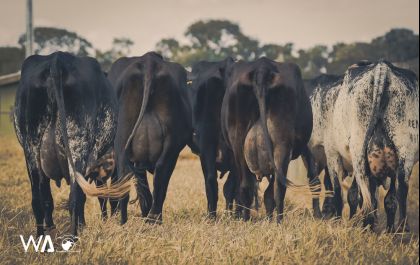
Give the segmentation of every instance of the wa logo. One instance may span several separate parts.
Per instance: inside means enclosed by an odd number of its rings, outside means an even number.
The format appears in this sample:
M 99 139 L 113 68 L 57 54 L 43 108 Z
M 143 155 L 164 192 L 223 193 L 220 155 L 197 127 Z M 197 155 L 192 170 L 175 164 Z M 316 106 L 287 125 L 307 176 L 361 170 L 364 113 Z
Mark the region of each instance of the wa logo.
M 44 253 L 45 252 L 49 253 L 58 252 L 80 252 L 72 250 L 76 244 L 78 237 L 69 235 L 63 236 L 56 238 L 60 241 L 58 244 L 60 249 L 55 249 L 53 241 L 50 235 L 40 236 L 37 239 L 30 235 L 27 241 L 21 234 L 20 237 L 25 253 L 32 249 L 36 252 Z

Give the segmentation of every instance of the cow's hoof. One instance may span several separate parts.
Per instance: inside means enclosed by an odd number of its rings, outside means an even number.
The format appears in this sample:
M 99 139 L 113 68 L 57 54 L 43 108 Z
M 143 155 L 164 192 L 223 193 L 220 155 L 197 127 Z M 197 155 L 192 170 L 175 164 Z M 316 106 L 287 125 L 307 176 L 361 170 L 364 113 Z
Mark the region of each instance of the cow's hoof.
M 162 215 L 160 214 L 152 214 L 150 212 L 145 220 L 146 223 L 151 224 L 162 224 Z
M 37 238 L 41 237 L 39 236 L 44 236 L 44 228 L 42 225 L 41 227 L 37 227 Z
M 332 219 L 335 215 L 335 208 L 333 204 L 331 203 L 326 203 L 328 202 L 324 203 L 322 211 L 322 218 L 325 219 Z
M 50 235 L 53 239 L 57 238 L 60 234 L 59 230 L 58 229 L 57 230 L 55 225 L 47 227 L 45 227 L 45 234 Z
M 363 223 L 363 227 L 368 229 L 366 230 L 370 232 L 375 232 L 376 225 L 374 220 L 365 220 Z
M 283 220 L 283 216 L 284 215 L 281 214 L 277 215 L 276 219 L 277 223 L 277 224 L 281 224 Z
M 319 209 L 318 210 L 314 210 L 313 213 L 313 217 L 316 219 L 322 219 L 323 217 L 323 215 Z
M 242 217 L 242 211 L 237 209 L 236 209 L 233 215 L 233 216 L 235 219 L 240 220 Z
M 243 213 L 242 217 L 243 221 L 249 221 L 251 216 L 250 217 L 250 212 L 245 210 Z
M 267 213 L 266 216 L 267 221 L 272 222 L 273 220 L 273 213 Z
M 394 226 L 390 226 L 392 227 L 387 227 L 386 232 L 387 233 L 388 233 L 392 234 L 396 232 L 396 230 Z
M 213 220 L 212 221 L 216 220 L 216 212 L 209 212 L 207 216 L 208 221 L 209 220 Z
M 407 222 L 405 221 L 401 221 L 397 227 L 396 232 L 399 233 L 410 233 L 410 228 Z
M 106 214 L 102 214 L 101 216 L 101 220 L 102 222 L 106 222 L 108 218 L 108 215 Z
M 334 218 L 335 216 L 335 212 L 331 210 L 325 211 L 323 210 L 322 214 L 322 218 L 327 220 L 330 219 Z

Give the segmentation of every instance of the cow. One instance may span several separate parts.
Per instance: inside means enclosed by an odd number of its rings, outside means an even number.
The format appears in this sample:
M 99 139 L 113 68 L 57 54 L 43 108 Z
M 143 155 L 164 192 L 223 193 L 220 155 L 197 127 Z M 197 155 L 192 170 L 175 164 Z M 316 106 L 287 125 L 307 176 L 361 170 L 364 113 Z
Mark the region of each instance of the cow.
M 44 235 L 44 221 L 46 230 L 55 228 L 52 216 L 54 206 L 50 186 L 50 179 L 55 180 L 59 187 L 63 177 L 70 185 L 69 208 L 71 216 L 71 233 L 76 236 L 78 227 L 85 224 L 84 213 L 85 193 L 93 196 L 118 197 L 130 190 L 131 182 L 120 182 L 111 187 L 90 185 L 85 177 L 91 165 L 109 149 L 115 133 L 117 106 L 116 98 L 109 82 L 103 74 L 97 61 L 89 57 L 76 57 L 68 53 L 57 52 L 47 56 L 34 55 L 29 57 L 24 61 L 21 72 L 21 79 L 16 95 L 14 118 L 14 126 L 18 140 L 23 149 L 32 191 L 32 206 L 36 221 L 38 235 Z
M 225 93 L 225 71 L 234 61 L 229 57 L 224 60 L 215 62 L 199 61 L 192 66 L 192 71 L 189 78 L 192 95 L 191 101 L 193 122 L 193 142 L 196 150 L 192 150 L 199 154 L 205 182 L 205 187 L 207 198 L 207 208 L 209 217 L 214 219 L 216 215 L 218 195 L 217 171 L 220 171 L 221 177 L 229 170 L 228 177 L 223 189 L 226 200 L 226 210 L 232 211 L 236 188 L 236 182 L 237 178 L 233 169 L 232 162 L 232 156 L 225 143 L 221 133 L 221 109 L 223 97 Z
M 310 140 L 308 144 L 308 149 L 302 153 L 302 159 L 307 170 L 309 179 L 318 177 L 324 169 L 324 183 L 326 194 L 322 210 L 322 217 L 329 218 L 342 213 L 336 213 L 335 201 L 342 199 L 336 197 L 332 198 L 328 193 L 333 193 L 333 187 L 327 164 L 327 159 L 323 144 L 324 138 L 329 132 L 325 129 L 328 117 L 327 114 L 330 110 L 328 108 L 333 105 L 330 101 L 335 100 L 335 96 L 340 88 L 343 81 L 344 75 L 322 74 L 314 79 L 304 80 L 305 90 L 310 99 L 313 116 L 313 129 Z M 320 206 L 314 205 L 315 208 Z
M 418 161 L 418 138 L 419 96 L 418 81 L 416 75 L 411 71 L 399 68 L 386 61 L 382 60 L 377 62 L 364 61 L 353 65 L 348 68 L 343 78 L 342 83 L 328 90 L 319 89 L 313 94 L 312 103 L 314 110 L 314 122 L 322 124 L 322 129 L 317 128 L 319 135 L 314 134 L 311 140 L 311 145 L 322 147 L 326 156 L 327 166 L 334 181 L 335 210 L 340 217 L 342 209 L 341 183 L 347 172 L 354 177 L 355 181 L 347 194 L 351 217 L 355 214 L 359 204 L 364 215 L 364 225 L 374 228 L 376 220 L 377 201 L 376 192 L 378 185 L 389 187 L 384 200 L 384 204 L 387 217 L 387 232 L 395 231 L 395 216 L 398 203 L 400 214 L 398 228 L 404 228 L 408 231 L 406 211 L 406 203 L 408 191 L 408 180 L 414 164 Z
M 190 92 L 187 88 L 187 72 L 180 64 L 165 61 L 158 53 L 150 52 L 138 57 L 122 58 L 116 61 L 111 67 L 108 77 L 113 85 L 117 92 L 119 109 L 118 122 L 114 146 L 118 180 L 134 174 L 137 181 L 136 188 L 142 216 L 147 217 L 146 222 L 162 223 L 162 210 L 169 181 L 181 150 L 188 144 L 192 143 L 192 120 L 190 102 Z M 120 200 L 121 219 L 123 225 L 127 220 L 127 212 L 128 196 Z M 154 188 L 152 197 L 146 175 L 146 171 L 154 174 L 153 183 Z
M 269 185 L 264 194 L 264 202 L 268 217 L 272 218 L 275 206 L 277 210 L 277 223 L 281 222 L 283 217 L 284 199 L 287 186 L 294 185 L 286 178 L 288 166 L 290 161 L 297 158 L 307 146 L 312 130 L 312 114 L 309 99 L 305 92 L 300 70 L 298 66 L 292 63 L 278 63 L 264 57 L 251 62 L 239 61 L 232 65 L 228 70 L 228 77 L 226 91 L 222 104 L 222 133 L 228 146 L 232 150 L 239 181 L 239 202 L 242 207 L 242 216 L 244 220 L 249 220 L 255 181 L 254 175 L 260 179 L 264 176 L 271 176 Z

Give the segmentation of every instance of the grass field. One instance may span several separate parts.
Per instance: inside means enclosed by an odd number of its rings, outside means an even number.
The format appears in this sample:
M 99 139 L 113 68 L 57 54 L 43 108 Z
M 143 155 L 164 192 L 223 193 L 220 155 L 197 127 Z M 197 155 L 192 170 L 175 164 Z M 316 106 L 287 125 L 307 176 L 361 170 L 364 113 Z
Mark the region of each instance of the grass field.
M 164 224 L 155 226 L 147 224 L 139 217 L 139 208 L 138 204 L 129 206 L 129 222 L 123 226 L 118 225 L 118 218 L 112 218 L 105 222 L 101 222 L 98 201 L 94 198 L 88 198 L 85 209 L 87 226 L 80 235 L 80 239 L 75 249 L 81 252 L 63 253 L 46 253 L 24 252 L 19 235 L 28 236 L 35 233 L 34 219 L 32 214 L 30 185 L 20 147 L 12 136 L 0 136 L 0 264 L 189 264 L 419 264 L 418 217 L 419 201 L 418 164 L 412 177 L 409 201 L 410 224 L 415 233 L 403 235 L 382 233 L 384 220 L 383 209 L 380 210 L 381 227 L 377 233 L 368 232 L 346 219 L 341 221 L 326 221 L 313 219 L 305 206 L 310 204 L 310 198 L 306 195 L 287 193 L 287 213 L 283 223 L 279 226 L 264 219 L 264 209 L 254 212 L 252 221 L 244 222 L 231 218 L 224 211 L 224 200 L 220 192 L 218 219 L 214 222 L 205 219 L 206 203 L 203 180 L 199 160 L 186 151 L 181 156 L 171 180 L 164 208 Z M 70 221 L 67 210 L 59 209 L 58 205 L 66 200 L 69 192 L 68 186 L 63 183 L 62 188 L 58 189 L 52 184 L 56 209 L 53 213 L 59 234 L 65 234 Z M 220 180 L 220 191 L 224 180 Z

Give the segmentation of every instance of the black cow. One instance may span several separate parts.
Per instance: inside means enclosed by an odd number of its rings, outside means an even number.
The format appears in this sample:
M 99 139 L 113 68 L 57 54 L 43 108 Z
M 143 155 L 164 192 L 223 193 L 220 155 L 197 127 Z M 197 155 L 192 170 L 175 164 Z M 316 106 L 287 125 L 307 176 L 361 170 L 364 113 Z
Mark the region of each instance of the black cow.
M 140 57 L 122 58 L 116 61 L 111 68 L 108 77 L 117 90 L 119 103 L 119 109 L 118 124 L 115 141 L 115 152 L 118 177 L 122 178 L 133 173 L 137 180 L 136 186 L 141 208 L 142 216 L 148 216 L 148 221 L 157 222 L 162 221 L 162 209 L 170 177 L 173 171 L 179 154 L 185 145 L 192 142 L 192 125 L 189 90 L 187 88 L 186 70 L 178 64 L 165 61 L 160 55 L 150 52 Z M 121 213 L 121 222 L 125 223 L 127 219 L 127 212 L 128 196 L 120 201 Z M 146 170 L 154 174 L 153 188 L 153 198 L 150 191 L 146 175 Z
M 109 149 L 115 133 L 117 106 L 116 98 L 110 84 L 102 72 L 99 65 L 95 59 L 87 57 L 76 57 L 68 53 L 59 52 L 46 56 L 35 55 L 26 59 L 23 64 L 21 79 L 16 95 L 14 122 L 17 137 L 23 148 L 32 190 L 32 204 L 37 226 L 37 234 L 41 236 L 44 232 L 44 221 L 47 229 L 54 228 L 52 214 L 54 206 L 50 188 L 50 179 L 54 179 L 59 187 L 63 177 L 71 186 L 70 197 L 71 231 L 76 236 L 78 226 L 85 224 L 84 213 L 84 205 L 86 197 L 83 191 L 89 195 L 117 197 L 127 192 L 130 187 L 129 183 L 114 187 L 119 190 L 105 187 L 96 187 L 88 183 L 84 177 L 92 164 Z
M 301 155 L 306 146 L 312 132 L 312 115 L 310 103 L 305 91 L 299 67 L 290 63 L 278 63 L 266 58 L 261 58 L 253 62 L 240 61 L 232 65 L 228 71 L 227 90 L 224 97 L 222 107 L 222 132 L 228 145 L 232 150 L 240 181 L 239 194 L 240 203 L 243 207 L 243 217 L 246 221 L 250 216 L 249 208 L 252 202 L 255 179 L 252 172 L 258 177 L 274 175 L 270 179 L 270 183 L 264 195 L 264 201 L 268 216 L 271 217 L 275 206 L 278 212 L 277 221 L 281 221 L 283 217 L 284 199 L 286 188 L 290 183 L 286 177 L 289 162 Z
M 236 186 L 236 178 L 232 165 L 232 156 L 223 139 L 220 128 L 221 124 L 220 115 L 223 98 L 225 91 L 225 72 L 227 67 L 234 62 L 232 58 L 228 58 L 224 60 L 216 62 L 200 61 L 193 65 L 190 77 L 192 94 L 193 134 L 193 141 L 198 150 L 192 150 L 199 153 L 204 176 L 208 206 L 207 208 L 210 218 L 215 218 L 218 198 L 218 194 L 217 171 L 220 171 L 222 176 L 229 170 L 228 178 L 224 186 L 224 193 L 226 200 L 226 210 L 232 210 Z

